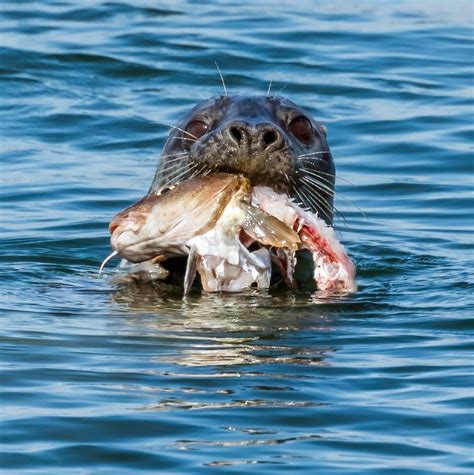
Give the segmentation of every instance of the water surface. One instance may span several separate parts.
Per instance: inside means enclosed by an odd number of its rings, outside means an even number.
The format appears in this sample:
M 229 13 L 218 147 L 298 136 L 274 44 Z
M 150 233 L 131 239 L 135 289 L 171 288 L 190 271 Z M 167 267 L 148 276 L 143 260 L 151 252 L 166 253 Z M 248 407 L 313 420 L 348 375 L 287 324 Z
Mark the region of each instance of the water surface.
M 467 1 L 394 2 L 344 1 L 138 2 L 89 1 L 2 2 L 1 7 L 1 248 L 0 302 L 2 369 L 1 465 L 4 472 L 21 473 L 269 473 L 370 473 L 377 474 L 472 473 L 472 356 L 473 92 L 472 3 Z M 329 142 L 338 167 L 337 229 L 358 266 L 360 291 L 348 299 L 321 300 L 310 294 L 273 292 L 244 295 L 191 295 L 183 300 L 177 291 L 158 292 L 152 287 L 113 288 L 96 270 L 109 249 L 107 226 L 111 216 L 147 191 L 170 123 L 174 123 L 199 99 L 223 92 L 214 62 L 220 64 L 230 93 L 266 94 L 268 87 L 302 105 L 329 127 Z

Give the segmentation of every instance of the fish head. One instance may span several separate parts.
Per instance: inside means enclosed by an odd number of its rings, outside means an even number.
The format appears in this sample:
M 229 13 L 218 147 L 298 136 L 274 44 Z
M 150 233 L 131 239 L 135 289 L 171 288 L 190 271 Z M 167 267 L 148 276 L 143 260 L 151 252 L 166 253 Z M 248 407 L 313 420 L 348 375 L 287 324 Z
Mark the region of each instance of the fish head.
M 132 262 L 141 262 L 161 255 L 166 257 L 187 254 L 186 243 L 191 239 L 206 232 L 214 226 L 231 199 L 235 202 L 247 202 L 250 198 L 250 185 L 248 180 L 241 175 L 217 174 L 215 175 L 199 176 L 149 194 L 116 215 L 112 220 L 109 226 L 112 248 L 122 257 Z M 235 196 L 239 197 L 240 201 L 236 201 Z

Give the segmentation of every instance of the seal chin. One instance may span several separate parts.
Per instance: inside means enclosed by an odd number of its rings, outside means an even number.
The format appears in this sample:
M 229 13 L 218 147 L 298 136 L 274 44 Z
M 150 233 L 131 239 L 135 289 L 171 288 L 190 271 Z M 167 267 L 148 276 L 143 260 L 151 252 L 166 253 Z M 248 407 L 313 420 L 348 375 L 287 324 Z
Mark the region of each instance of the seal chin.
M 331 224 L 335 175 L 334 163 L 326 139 L 325 127 L 312 119 L 307 112 L 290 101 L 279 97 L 255 96 L 221 96 L 202 102 L 193 108 L 169 135 L 150 191 L 155 191 L 165 185 L 178 182 L 196 175 L 217 172 L 245 174 L 253 185 L 269 186 L 278 192 L 287 193 L 304 206 L 317 213 Z

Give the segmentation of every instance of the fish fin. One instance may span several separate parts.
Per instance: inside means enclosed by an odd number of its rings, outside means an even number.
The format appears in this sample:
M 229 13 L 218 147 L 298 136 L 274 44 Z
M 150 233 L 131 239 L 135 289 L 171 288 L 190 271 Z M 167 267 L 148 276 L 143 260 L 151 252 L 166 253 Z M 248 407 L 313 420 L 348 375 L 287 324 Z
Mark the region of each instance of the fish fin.
M 239 246 L 240 252 L 244 258 L 248 260 L 254 267 L 260 271 L 265 270 L 270 267 L 270 263 L 267 261 L 265 253 L 251 252 L 243 245 L 241 243 Z M 265 249 L 265 250 L 268 255 L 268 250 Z
M 246 217 L 243 223 L 242 227 L 247 234 L 253 239 L 263 244 L 279 248 L 285 247 L 293 250 L 297 250 L 301 241 L 297 233 L 290 227 L 276 218 L 253 206 L 248 206 Z
M 184 295 L 188 294 L 191 288 L 195 278 L 197 269 L 197 261 L 199 257 L 194 246 L 192 246 L 189 252 L 187 263 L 184 280 Z

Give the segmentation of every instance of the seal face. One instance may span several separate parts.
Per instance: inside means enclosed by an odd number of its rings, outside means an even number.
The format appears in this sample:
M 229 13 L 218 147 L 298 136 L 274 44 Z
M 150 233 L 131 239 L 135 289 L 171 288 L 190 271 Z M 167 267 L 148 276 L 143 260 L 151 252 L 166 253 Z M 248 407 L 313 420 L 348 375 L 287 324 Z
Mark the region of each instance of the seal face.
M 220 96 L 203 101 L 194 107 L 171 132 L 164 147 L 150 191 L 157 191 L 164 186 L 188 179 L 194 176 L 217 172 L 245 174 L 253 185 L 268 186 L 278 192 L 287 193 L 303 206 L 317 212 L 328 224 L 332 223 L 335 167 L 326 139 L 326 129 L 299 106 L 284 98 L 272 96 Z

